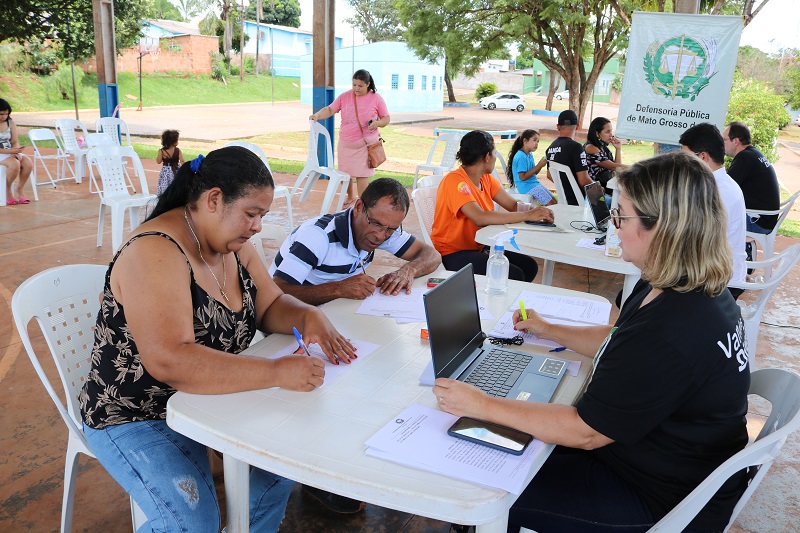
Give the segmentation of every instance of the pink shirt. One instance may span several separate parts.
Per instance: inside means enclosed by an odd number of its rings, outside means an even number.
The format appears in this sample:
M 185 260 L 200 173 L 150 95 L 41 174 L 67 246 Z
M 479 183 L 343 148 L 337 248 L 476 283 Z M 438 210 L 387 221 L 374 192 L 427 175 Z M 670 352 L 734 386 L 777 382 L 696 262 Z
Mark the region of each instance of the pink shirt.
M 353 90 L 349 90 L 343 93 L 328 106 L 335 112 L 341 111 L 341 126 L 339 136 L 341 140 L 352 143 L 361 140 L 365 135 L 368 142 L 377 142 L 378 131 L 369 132 L 368 125 L 370 120 L 381 118 L 389 115 L 388 110 L 384 100 L 377 93 L 369 92 L 365 95 L 358 98 L 358 118 L 363 128 L 364 135 L 363 137 L 356 118 Z

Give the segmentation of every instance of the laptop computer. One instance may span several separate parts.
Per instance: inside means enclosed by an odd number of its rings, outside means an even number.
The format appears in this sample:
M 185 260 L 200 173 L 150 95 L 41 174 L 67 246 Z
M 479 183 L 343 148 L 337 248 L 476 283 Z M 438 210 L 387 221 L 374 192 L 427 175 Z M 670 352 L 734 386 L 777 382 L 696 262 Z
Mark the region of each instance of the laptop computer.
M 482 331 L 472 264 L 469 264 L 423 295 L 435 376 L 455 379 L 476 385 L 490 395 L 528 401 L 549 402 L 566 370 L 567 362 L 563 360 L 489 345 L 484 347 L 487 335 Z
M 593 217 L 595 226 L 604 233 L 607 229 L 607 224 L 610 217 L 610 212 L 605 200 L 605 193 L 602 186 L 599 182 L 594 182 L 584 186 L 586 200 L 589 204 Z

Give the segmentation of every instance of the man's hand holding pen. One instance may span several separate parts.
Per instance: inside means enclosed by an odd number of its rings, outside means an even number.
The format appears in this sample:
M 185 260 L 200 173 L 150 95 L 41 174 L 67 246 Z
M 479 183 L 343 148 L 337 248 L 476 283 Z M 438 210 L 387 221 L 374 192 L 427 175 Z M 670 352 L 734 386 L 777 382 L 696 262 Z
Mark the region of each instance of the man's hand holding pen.
M 360 300 L 362 300 L 374 293 L 376 285 L 376 280 L 365 273 L 361 273 L 342 280 L 336 283 L 336 293 L 337 297 Z

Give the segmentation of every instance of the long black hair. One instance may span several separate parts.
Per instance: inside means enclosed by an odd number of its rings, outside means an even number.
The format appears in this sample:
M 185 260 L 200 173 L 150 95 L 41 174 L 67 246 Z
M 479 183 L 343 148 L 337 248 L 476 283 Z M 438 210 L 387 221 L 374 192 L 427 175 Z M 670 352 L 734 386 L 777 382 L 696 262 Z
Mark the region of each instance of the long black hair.
M 12 109 L 10 105 L 9 102 L 4 99 L 0 98 L 0 111 L 8 111 L 9 115 L 6 120 L 7 124 L 10 120 L 10 116 L 12 111 Z
M 378 93 L 373 79 L 371 75 L 367 70 L 363 69 L 359 69 L 353 74 L 352 79 L 356 79 L 361 81 L 367 84 L 368 88 L 368 92 Z
M 513 161 L 516 154 L 522 147 L 524 143 L 535 135 L 539 135 L 538 131 L 531 129 L 526 129 L 515 140 L 510 150 L 508 157 L 508 164 L 506 170 L 509 186 L 514 187 L 513 165 Z
M 607 124 L 611 122 L 608 118 L 602 117 L 595 117 L 590 124 L 587 134 L 587 141 L 598 148 L 604 148 L 609 144 L 599 139 L 599 134 Z
M 173 181 L 161 195 L 154 210 L 147 218 L 147 221 L 175 208 L 194 204 L 205 191 L 217 187 L 222 190 L 224 204 L 229 204 L 246 195 L 253 189 L 269 188 L 274 190 L 274 181 L 266 166 L 258 156 L 246 148 L 235 146 L 230 146 L 209 152 L 205 158 L 200 158 L 184 163 L 179 169 Z

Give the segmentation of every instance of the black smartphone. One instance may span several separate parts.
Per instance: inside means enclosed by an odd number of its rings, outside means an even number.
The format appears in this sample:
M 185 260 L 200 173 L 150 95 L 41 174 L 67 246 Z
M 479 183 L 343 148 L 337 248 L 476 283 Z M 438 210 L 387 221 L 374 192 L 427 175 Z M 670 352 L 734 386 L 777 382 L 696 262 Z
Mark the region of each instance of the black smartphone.
M 548 227 L 557 227 L 555 223 L 546 222 L 542 221 L 526 221 L 526 224 L 541 226 Z
M 434 278 L 432 277 L 427 279 L 427 287 L 434 287 L 441 283 L 445 281 L 445 278 Z
M 532 435 L 504 426 L 467 417 L 460 417 L 448 430 L 449 435 L 483 445 L 515 455 L 521 455 L 533 439 Z
M 604 235 L 595 239 L 594 242 L 595 245 L 604 245 L 606 241 L 606 236 Z

